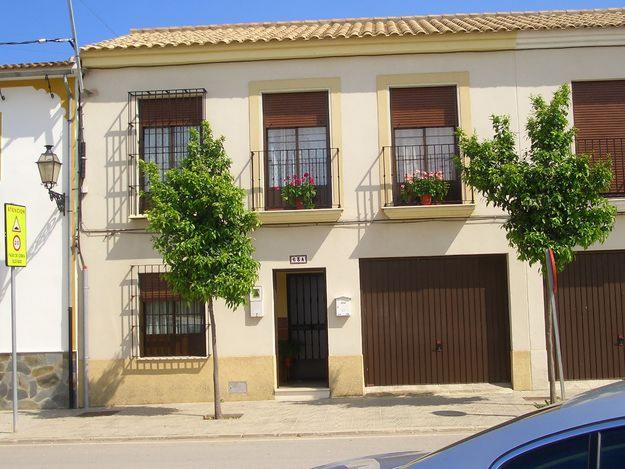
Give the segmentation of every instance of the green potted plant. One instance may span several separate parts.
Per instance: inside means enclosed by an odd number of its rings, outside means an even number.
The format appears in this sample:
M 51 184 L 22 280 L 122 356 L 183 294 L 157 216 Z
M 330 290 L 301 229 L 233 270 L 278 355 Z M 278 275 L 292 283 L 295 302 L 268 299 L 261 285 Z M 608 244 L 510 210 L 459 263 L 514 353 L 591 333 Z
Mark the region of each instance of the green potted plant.
M 404 182 L 400 184 L 400 193 L 403 202 L 410 204 L 415 203 L 415 199 L 418 197 L 421 205 L 431 205 L 433 199 L 439 202 L 445 199 L 449 190 L 449 183 L 443 180 L 443 174 L 441 171 L 433 172 L 429 172 L 417 170 L 413 175 L 406 175 Z
M 309 173 L 305 173 L 300 177 L 299 175 L 287 176 L 284 180 L 285 186 L 276 189 L 281 190 L 281 196 L 289 209 L 311 209 L 315 207 L 314 203 L 314 199 L 317 193 L 314 179 Z
M 297 341 L 291 340 L 280 340 L 278 344 L 279 352 L 280 357 L 283 361 L 286 369 L 289 370 L 292 366 L 299 353 L 300 348 L 301 344 Z

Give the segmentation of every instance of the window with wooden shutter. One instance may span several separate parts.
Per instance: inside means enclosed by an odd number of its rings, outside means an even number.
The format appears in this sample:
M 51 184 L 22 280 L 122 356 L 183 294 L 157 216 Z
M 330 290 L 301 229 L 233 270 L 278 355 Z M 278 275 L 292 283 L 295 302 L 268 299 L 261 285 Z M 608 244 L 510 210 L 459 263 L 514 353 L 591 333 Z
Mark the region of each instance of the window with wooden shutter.
M 200 302 L 185 302 L 176 294 L 172 291 L 164 277 L 161 266 L 143 266 L 143 270 L 138 273 L 140 313 L 141 356 L 148 357 L 193 356 L 206 356 L 206 332 L 205 309 L 204 304 Z
M 461 184 L 454 161 L 457 152 L 455 133 L 458 126 L 457 92 L 455 86 L 435 86 L 431 87 L 390 88 L 391 120 L 393 146 L 392 151 L 393 191 L 394 205 L 413 203 L 404 199 L 401 194 L 401 185 L 407 178 L 420 177 L 423 173 L 438 174 L 449 183 L 449 190 L 445 202 L 460 202 L 462 198 Z
M 315 207 L 330 207 L 332 203 L 329 142 L 329 99 L 327 91 L 310 92 L 272 93 L 263 94 L 263 120 L 265 131 L 265 201 L 267 209 L 293 208 L 286 206 L 281 196 L 281 188 L 290 183 L 294 178 L 311 177 L 316 188 Z
M 148 195 L 139 199 L 138 195 L 142 191 L 148 192 L 147 182 L 138 168 L 137 159 L 155 163 L 162 175 L 168 170 L 179 165 L 186 156 L 191 129 L 200 129 L 204 114 L 204 100 L 206 89 L 193 89 L 134 91 L 129 93 L 128 112 L 129 125 L 128 146 L 130 161 L 130 191 L 134 213 L 142 213 L 150 204 Z
M 609 191 L 606 195 L 622 196 L 625 192 L 625 80 L 616 80 L 612 81 L 589 81 L 572 83 L 573 111 L 574 125 L 577 129 L 576 142 L 576 152 L 590 154 L 596 160 L 607 160 L 611 162 L 614 175 Z

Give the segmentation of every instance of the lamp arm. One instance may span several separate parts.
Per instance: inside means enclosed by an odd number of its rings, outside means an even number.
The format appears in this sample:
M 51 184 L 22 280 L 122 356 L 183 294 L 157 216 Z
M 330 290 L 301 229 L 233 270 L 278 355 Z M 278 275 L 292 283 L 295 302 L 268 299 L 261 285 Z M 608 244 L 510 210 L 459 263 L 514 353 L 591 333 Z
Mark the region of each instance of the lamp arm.
M 65 198 L 66 198 L 65 194 L 58 193 L 49 189 L 48 190 L 49 195 L 51 200 L 55 201 L 59 212 L 65 215 Z

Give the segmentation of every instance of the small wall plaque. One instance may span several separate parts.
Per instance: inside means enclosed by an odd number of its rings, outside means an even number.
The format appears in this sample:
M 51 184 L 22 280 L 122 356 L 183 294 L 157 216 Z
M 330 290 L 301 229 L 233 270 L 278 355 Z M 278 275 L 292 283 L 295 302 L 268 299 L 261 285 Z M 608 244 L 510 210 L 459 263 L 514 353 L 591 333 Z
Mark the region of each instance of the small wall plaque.
M 247 382 L 245 381 L 230 381 L 228 384 L 228 392 L 231 394 L 247 394 Z
M 290 255 L 289 258 L 290 264 L 307 264 L 307 255 Z

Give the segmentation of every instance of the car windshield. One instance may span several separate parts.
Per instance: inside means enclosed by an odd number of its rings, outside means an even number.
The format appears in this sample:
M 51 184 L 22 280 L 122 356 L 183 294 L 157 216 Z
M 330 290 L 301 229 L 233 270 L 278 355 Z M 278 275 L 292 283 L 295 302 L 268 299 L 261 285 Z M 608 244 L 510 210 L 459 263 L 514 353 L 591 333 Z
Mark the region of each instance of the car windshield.
M 561 403 L 558 403 L 549 405 L 523 415 L 519 416 L 495 426 L 455 442 L 431 453 L 421 456 L 401 467 L 402 468 L 408 468 L 417 463 L 430 458 L 449 449 L 487 434 L 516 423 L 539 414 L 556 410 L 561 407 Z

